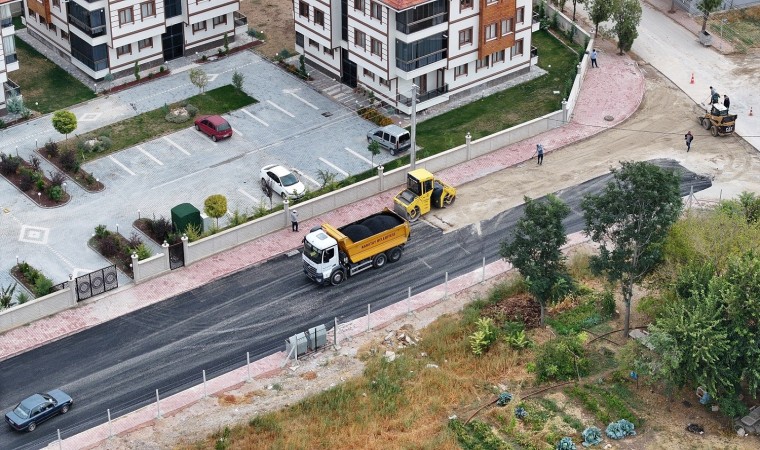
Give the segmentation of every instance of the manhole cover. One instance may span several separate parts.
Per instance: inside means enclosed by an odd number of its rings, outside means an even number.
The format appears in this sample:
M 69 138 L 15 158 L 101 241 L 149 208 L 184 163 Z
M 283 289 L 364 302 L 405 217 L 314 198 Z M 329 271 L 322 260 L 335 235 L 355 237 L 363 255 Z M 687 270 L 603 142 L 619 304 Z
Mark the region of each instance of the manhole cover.
M 614 119 L 614 117 L 610 115 L 606 115 L 604 118 L 605 121 L 613 121 Z
M 325 112 L 321 114 L 325 117 L 329 117 L 332 116 L 332 113 L 330 112 Z

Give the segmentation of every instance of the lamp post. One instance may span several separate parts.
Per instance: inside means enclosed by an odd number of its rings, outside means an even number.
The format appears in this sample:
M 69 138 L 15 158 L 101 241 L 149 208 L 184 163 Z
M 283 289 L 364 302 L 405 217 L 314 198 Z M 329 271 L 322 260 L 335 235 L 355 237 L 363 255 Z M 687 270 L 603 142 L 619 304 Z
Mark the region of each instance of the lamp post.
M 67 185 L 65 181 L 64 183 L 63 181 L 62 186 L 64 193 L 68 192 L 66 190 Z
M 418 86 L 414 84 L 412 86 L 412 99 L 411 126 L 411 142 L 410 165 L 410 170 L 415 170 L 416 166 L 416 106 Z

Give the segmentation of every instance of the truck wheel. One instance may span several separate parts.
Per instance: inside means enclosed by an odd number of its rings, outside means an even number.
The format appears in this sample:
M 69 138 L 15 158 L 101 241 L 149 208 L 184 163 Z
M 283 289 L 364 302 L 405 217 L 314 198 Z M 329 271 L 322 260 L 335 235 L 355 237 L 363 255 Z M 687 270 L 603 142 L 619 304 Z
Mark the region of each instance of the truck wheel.
M 397 262 L 401 257 L 402 256 L 402 252 L 401 248 L 397 247 L 395 247 L 387 252 L 388 260 L 388 262 L 393 263 Z
M 343 270 L 337 270 L 332 273 L 332 274 L 330 278 L 330 281 L 333 286 L 337 286 L 343 282 L 345 278 L 345 274 Z
M 451 206 L 455 201 L 455 195 L 451 195 L 447 194 L 444 198 L 443 202 L 443 206 L 446 207 Z
M 393 148 L 392 147 L 389 151 L 389 152 L 391 156 L 395 156 L 396 154 L 396 150 Z
M 419 207 L 415 207 L 414 209 L 408 212 L 409 221 L 416 221 L 418 218 L 419 220 L 420 212 Z
M 711 125 L 709 120 L 706 118 L 702 118 L 701 120 L 701 124 L 704 129 L 709 130 Z
M 718 136 L 718 131 L 717 127 L 713 125 L 710 130 L 713 137 L 714 136 Z
M 373 266 L 375 269 L 379 269 L 385 265 L 387 261 L 387 257 L 384 253 L 380 253 L 373 258 Z

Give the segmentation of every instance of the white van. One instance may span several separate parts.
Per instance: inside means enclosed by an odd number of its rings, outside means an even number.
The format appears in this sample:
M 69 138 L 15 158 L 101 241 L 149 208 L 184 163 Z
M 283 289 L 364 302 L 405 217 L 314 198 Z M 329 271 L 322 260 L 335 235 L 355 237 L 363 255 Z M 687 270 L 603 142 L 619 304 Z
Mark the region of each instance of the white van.
M 396 125 L 390 125 L 374 129 L 367 133 L 367 140 L 370 144 L 373 140 L 377 142 L 383 147 L 387 148 L 392 156 L 393 156 L 400 152 L 407 150 L 411 147 L 411 137 L 408 131 Z

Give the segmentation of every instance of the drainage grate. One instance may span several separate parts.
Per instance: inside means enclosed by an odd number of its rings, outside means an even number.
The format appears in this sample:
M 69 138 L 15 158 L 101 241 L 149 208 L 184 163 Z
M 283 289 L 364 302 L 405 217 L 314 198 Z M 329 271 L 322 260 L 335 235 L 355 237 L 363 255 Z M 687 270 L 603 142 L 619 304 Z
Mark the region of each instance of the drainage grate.
M 330 112 L 325 112 L 321 114 L 325 117 L 329 117 L 332 116 L 332 113 Z

